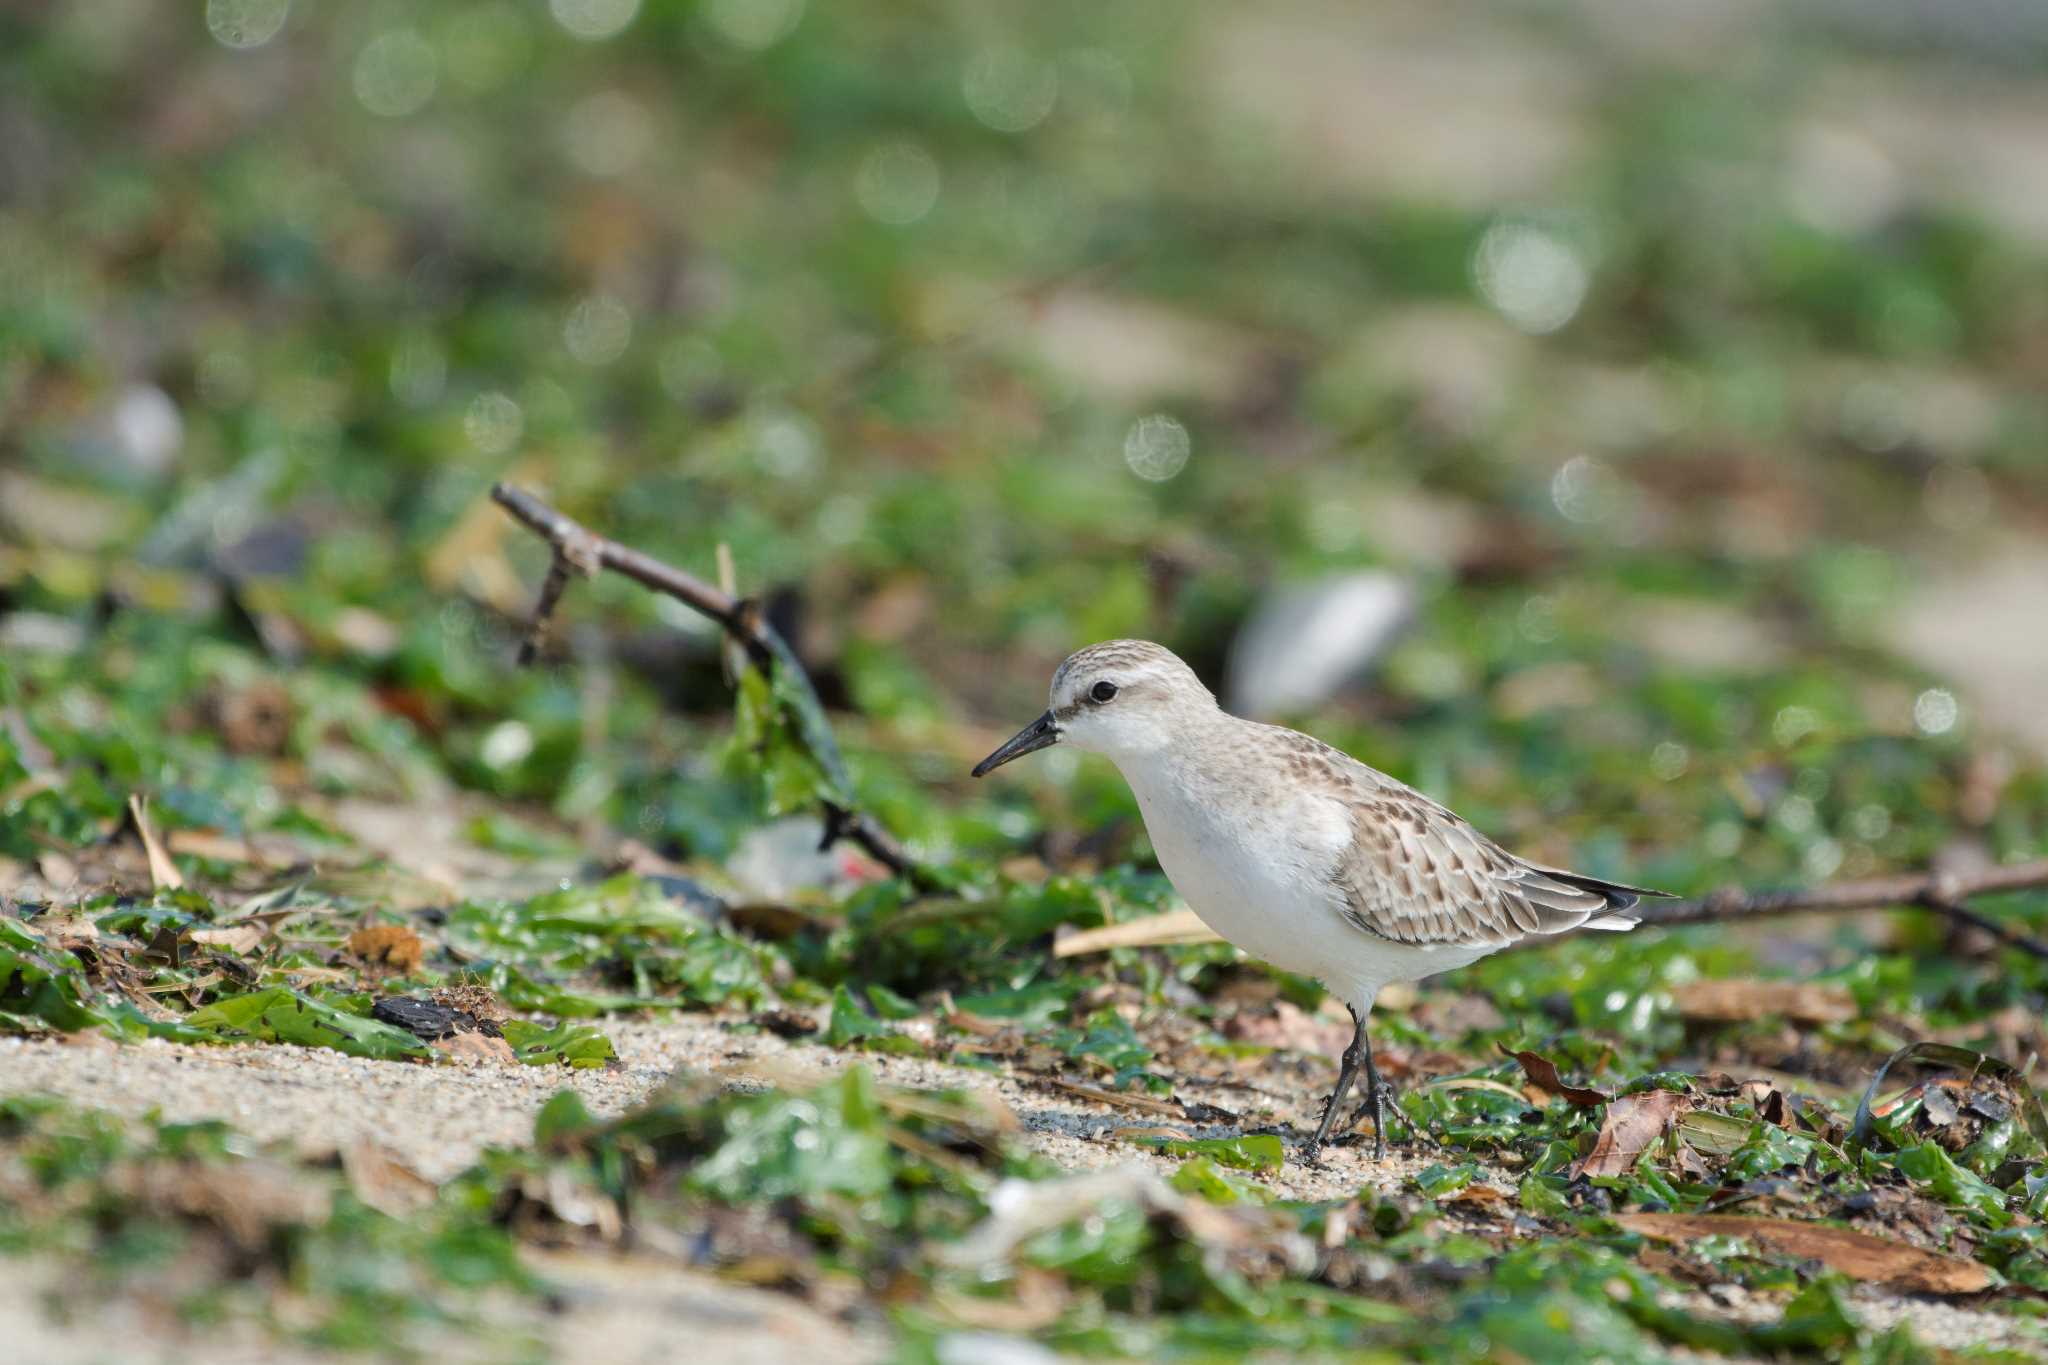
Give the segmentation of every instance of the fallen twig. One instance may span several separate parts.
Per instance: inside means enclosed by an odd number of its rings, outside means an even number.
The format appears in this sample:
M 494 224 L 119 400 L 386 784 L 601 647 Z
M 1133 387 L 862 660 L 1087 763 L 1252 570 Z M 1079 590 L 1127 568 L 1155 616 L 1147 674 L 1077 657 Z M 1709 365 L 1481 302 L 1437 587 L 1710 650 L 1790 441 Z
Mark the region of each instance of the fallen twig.
M 1713 923 L 1775 915 L 1915 907 L 1939 913 L 1986 932 L 2007 945 L 2048 960 L 2048 942 L 1969 908 L 1964 902 L 1980 895 L 2048 887 L 2048 858 L 2027 862 L 1996 866 L 1969 873 L 1927 872 L 1845 882 L 1805 889 L 1759 892 L 1730 888 L 1701 897 L 1639 906 L 1636 911 L 1645 927 Z
M 519 655 L 522 665 L 532 661 L 571 576 L 592 577 L 606 569 L 629 578 L 652 590 L 674 598 L 716 622 L 757 667 L 776 668 L 799 690 L 809 712 L 798 717 L 812 752 L 843 789 L 847 787 L 842 760 L 808 675 L 790 648 L 750 600 L 721 590 L 686 572 L 587 529 L 528 491 L 501 482 L 492 488 L 492 500 L 549 543 L 553 556 Z M 841 802 L 825 801 L 823 846 L 847 838 L 893 872 L 928 886 L 933 880 L 909 855 L 898 840 L 867 814 Z
M 1931 910 L 1986 932 L 2009 946 L 2048 960 L 2048 942 L 1970 908 L 1963 903 L 1974 896 L 2048 887 L 2048 859 L 1989 868 L 1974 874 L 1923 873 L 1840 883 L 1807 889 L 1750 893 L 1734 887 L 1698 898 L 1641 904 L 1636 909 L 1644 927 L 1671 927 L 1794 913 L 1838 912 L 1906 906 Z M 1055 941 L 1054 956 L 1065 957 L 1123 947 L 1150 947 L 1218 941 L 1192 912 L 1181 908 L 1088 930 L 1060 934 Z M 1532 934 L 1502 951 L 1540 947 L 1555 940 Z

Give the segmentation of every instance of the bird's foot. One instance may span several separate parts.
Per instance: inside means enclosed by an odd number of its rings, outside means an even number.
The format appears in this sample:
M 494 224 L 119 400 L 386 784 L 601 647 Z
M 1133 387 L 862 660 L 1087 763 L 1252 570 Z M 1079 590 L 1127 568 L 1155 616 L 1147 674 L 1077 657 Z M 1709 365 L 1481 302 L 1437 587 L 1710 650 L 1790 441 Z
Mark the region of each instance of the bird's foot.
M 1342 1131 L 1348 1137 L 1353 1134 L 1359 1123 L 1370 1116 L 1375 1121 L 1373 1160 L 1378 1161 L 1385 1159 L 1386 1149 L 1385 1131 L 1388 1116 L 1399 1112 L 1395 1102 L 1395 1093 L 1392 1085 L 1384 1080 L 1378 1080 L 1373 1092 L 1363 1101 Z

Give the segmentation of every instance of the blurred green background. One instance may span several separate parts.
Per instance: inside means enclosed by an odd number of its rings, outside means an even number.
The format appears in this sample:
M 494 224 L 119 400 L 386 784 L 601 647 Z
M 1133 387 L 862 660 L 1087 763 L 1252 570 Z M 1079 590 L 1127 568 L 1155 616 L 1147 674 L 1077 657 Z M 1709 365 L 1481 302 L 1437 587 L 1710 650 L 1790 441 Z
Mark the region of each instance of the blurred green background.
M 1059 657 L 1109 635 L 1159 638 L 1250 709 L 1300 724 L 1448 800 L 1523 853 L 1678 888 L 1805 881 L 2048 852 L 2048 470 L 2048 10 L 2013 4 L 934 5 L 753 0 L 394 3 L 13 4 L 0 17 L 0 681 L 22 724 L 0 735 L 1 856 L 107 830 L 133 787 L 158 790 L 171 826 L 311 827 L 303 792 L 425 799 L 471 787 L 687 858 L 725 861 L 762 816 L 751 778 L 727 757 L 731 704 L 705 624 L 617 580 L 572 587 L 547 667 L 517 674 L 509 656 L 545 556 L 484 500 L 492 480 L 523 482 L 595 528 L 710 578 L 720 542 L 815 673 L 875 811 L 933 863 L 974 864 L 1029 851 L 1076 868 L 1147 856 L 1130 798 L 1107 768 L 1057 753 L 976 787 L 965 767 L 1037 708 Z M 233 719 L 259 686 L 279 688 L 275 735 Z

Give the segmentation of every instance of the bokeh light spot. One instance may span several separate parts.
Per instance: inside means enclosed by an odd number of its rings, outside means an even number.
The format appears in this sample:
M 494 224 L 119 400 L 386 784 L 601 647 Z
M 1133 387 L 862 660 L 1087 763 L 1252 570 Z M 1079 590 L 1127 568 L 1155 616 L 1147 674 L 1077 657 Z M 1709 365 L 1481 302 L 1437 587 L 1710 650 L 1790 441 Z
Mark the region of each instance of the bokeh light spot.
M 1142 479 L 1163 483 L 1178 475 L 1186 465 L 1192 448 L 1189 433 L 1179 421 L 1169 415 L 1161 413 L 1142 417 L 1129 428 L 1123 444 L 1124 459 L 1129 468 Z
M 1789 747 L 1820 728 L 1820 719 L 1812 708 L 1800 705 L 1789 705 L 1780 709 L 1774 717 L 1772 724 L 1772 737 L 1779 747 Z
M 638 101 L 620 91 L 602 91 L 582 99 L 570 108 L 563 123 L 563 140 L 571 161 L 584 173 L 599 177 L 614 177 L 629 171 L 642 159 L 651 144 L 654 131 L 647 113 Z
M 1576 316 L 1590 285 L 1590 270 L 1577 251 L 1559 236 L 1527 223 L 1503 222 L 1489 227 L 1475 252 L 1472 265 L 1473 278 L 1483 297 L 1510 323 L 1524 332 L 1540 335 L 1556 331 Z
M 764 471 L 776 477 L 788 480 L 807 477 L 818 468 L 821 454 L 820 438 L 814 426 L 800 415 L 788 412 L 764 414 L 753 426 L 753 446 L 758 463 Z
M 508 84 L 525 67 L 533 44 L 533 31 L 524 10 L 506 0 L 499 0 L 470 9 L 450 22 L 446 30 L 446 67 L 452 80 L 469 91 L 483 93 Z
M 633 326 L 631 315 L 622 303 L 608 295 L 594 294 L 583 299 L 573 308 L 564 325 L 564 342 L 573 357 L 580 363 L 595 367 L 610 364 L 622 355 L 630 342 Z
M 208 0 L 205 11 L 205 22 L 210 35 L 225 47 L 240 50 L 254 49 L 270 42 L 282 29 L 289 13 L 290 0 Z
M 393 396 L 407 406 L 416 408 L 428 406 L 440 397 L 445 383 L 447 368 L 447 353 L 432 336 L 416 334 L 402 340 L 394 350 L 389 367 L 389 384 Z
M 502 770 L 520 762 L 531 754 L 535 746 L 534 736 L 528 726 L 516 720 L 507 720 L 500 723 L 488 731 L 480 747 L 480 757 L 485 765 L 494 770 Z
M 1014 133 L 1028 130 L 1044 120 L 1055 106 L 1060 86 L 1059 69 L 1051 63 L 1039 61 L 1016 49 L 993 46 L 980 52 L 967 63 L 962 84 L 964 99 L 976 119 L 994 130 Z
M 518 444 L 524 428 L 524 415 L 518 403 L 502 392 L 491 391 L 480 394 L 471 401 L 464 419 L 465 435 L 476 450 L 487 455 L 499 455 L 510 451 Z
M 550 0 L 550 11 L 558 24 L 574 37 L 587 41 L 598 41 L 613 37 L 632 23 L 640 8 L 640 0 Z
M 856 179 L 855 194 L 862 209 L 879 222 L 900 226 L 917 222 L 931 211 L 940 194 L 941 180 L 938 164 L 919 144 L 906 140 L 895 140 L 876 147 L 865 156 Z
M 1551 495 L 1554 506 L 1566 520 L 1580 524 L 1593 524 L 1609 520 L 1617 510 L 1621 494 L 1617 477 L 1607 465 L 1582 454 L 1568 460 L 1557 470 L 1551 482 Z
M 1690 765 L 1690 754 L 1685 745 L 1672 741 L 1658 743 L 1652 751 L 1650 758 L 1650 770 L 1655 777 L 1662 781 L 1671 781 L 1683 775 Z
M 1960 706 L 1953 694 L 1945 689 L 1931 688 L 1920 693 L 1914 701 L 1913 714 L 1915 726 L 1924 734 L 1931 736 L 1945 734 L 1954 728 L 1960 719 Z
M 711 0 L 704 9 L 705 18 L 716 33 L 732 46 L 748 51 L 762 51 L 792 33 L 804 14 L 804 0 Z
M 396 119 L 415 113 L 432 99 L 438 82 L 439 57 L 434 46 L 415 30 L 400 27 L 383 33 L 366 44 L 358 56 L 353 72 L 353 88 L 360 103 L 371 113 Z

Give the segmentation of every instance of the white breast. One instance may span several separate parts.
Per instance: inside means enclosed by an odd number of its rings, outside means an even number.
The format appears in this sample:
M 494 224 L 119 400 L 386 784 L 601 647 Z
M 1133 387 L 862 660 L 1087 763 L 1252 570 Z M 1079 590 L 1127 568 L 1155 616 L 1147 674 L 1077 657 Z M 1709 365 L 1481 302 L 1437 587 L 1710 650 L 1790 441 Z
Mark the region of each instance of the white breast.
M 1275 799 L 1252 774 L 1234 790 L 1203 790 L 1180 773 L 1126 771 L 1162 868 L 1190 907 L 1214 931 L 1248 953 L 1281 968 L 1319 979 L 1354 1008 L 1367 1009 L 1383 984 L 1425 977 L 1473 961 L 1488 950 L 1394 944 L 1360 929 L 1342 916 L 1343 903 L 1332 878 L 1341 851 L 1352 836 L 1351 819 L 1338 801 L 1293 791 Z

